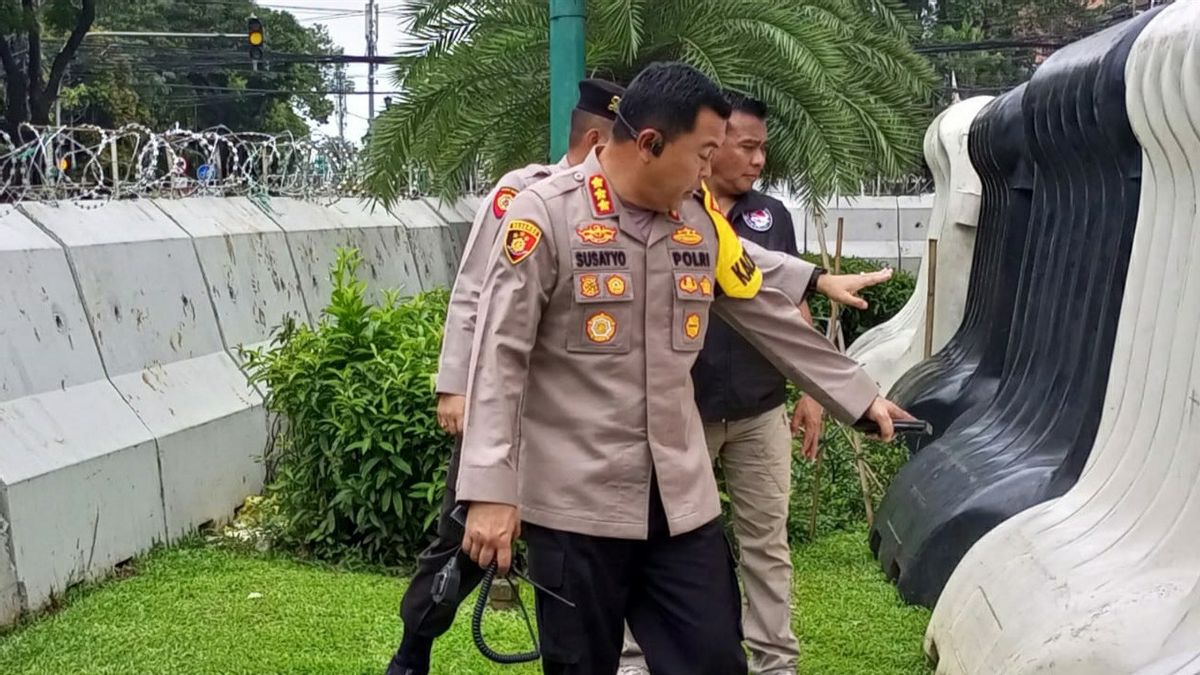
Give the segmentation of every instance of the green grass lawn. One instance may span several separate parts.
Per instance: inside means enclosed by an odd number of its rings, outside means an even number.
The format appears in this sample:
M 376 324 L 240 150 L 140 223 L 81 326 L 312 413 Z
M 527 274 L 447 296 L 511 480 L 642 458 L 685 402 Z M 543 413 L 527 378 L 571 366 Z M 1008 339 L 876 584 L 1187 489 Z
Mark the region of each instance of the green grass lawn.
M 0 673 L 33 675 L 98 673 L 165 674 L 363 673 L 381 675 L 400 635 L 397 608 L 405 581 L 384 575 L 336 571 L 283 559 L 194 544 L 156 551 L 137 563 L 134 575 L 70 593 L 61 611 L 28 623 L 0 639 Z M 860 532 L 831 536 L 796 551 L 795 624 L 804 653 L 800 671 L 808 675 L 911 675 L 928 672 L 919 648 L 929 612 L 903 605 L 870 558 Z M 463 611 L 453 631 L 436 644 L 434 673 L 442 675 L 527 675 L 541 671 L 535 666 L 498 666 L 481 659 L 471 641 L 468 613 Z M 519 613 L 490 614 L 486 626 L 490 644 L 507 651 L 526 650 L 528 637 Z

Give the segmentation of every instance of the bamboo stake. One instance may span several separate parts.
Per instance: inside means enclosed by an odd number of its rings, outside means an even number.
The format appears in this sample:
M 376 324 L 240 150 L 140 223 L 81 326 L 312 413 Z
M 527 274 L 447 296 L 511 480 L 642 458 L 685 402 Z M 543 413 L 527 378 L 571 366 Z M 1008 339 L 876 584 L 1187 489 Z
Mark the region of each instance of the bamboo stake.
M 937 253 L 937 239 L 928 239 L 928 277 L 929 281 L 927 295 L 925 320 L 924 358 L 927 359 L 931 357 L 933 349 L 933 343 L 936 285 Z

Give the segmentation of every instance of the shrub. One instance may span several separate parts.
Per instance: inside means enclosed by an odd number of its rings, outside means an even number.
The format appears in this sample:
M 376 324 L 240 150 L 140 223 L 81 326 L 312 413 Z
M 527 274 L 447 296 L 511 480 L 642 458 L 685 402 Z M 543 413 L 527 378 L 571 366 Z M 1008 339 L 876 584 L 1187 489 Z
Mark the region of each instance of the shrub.
M 861 295 L 869 304 L 868 310 L 862 311 L 842 307 L 839 317 L 846 345 L 852 344 L 854 340 L 873 327 L 887 321 L 901 309 L 912 294 L 915 286 L 915 278 L 910 273 L 897 269 L 892 279 L 885 283 L 865 290 Z M 843 256 L 840 272 L 847 274 L 854 274 L 882 269 L 882 265 L 872 260 Z M 822 296 L 815 296 L 809 301 L 815 324 L 824 331 L 830 314 L 829 301 Z M 810 262 L 820 265 L 820 257 L 812 254 L 803 257 Z
M 370 305 L 365 298 L 365 284 L 355 278 L 361 259 L 357 252 L 342 250 L 331 273 L 334 288 L 330 302 L 316 328 L 288 322 L 279 329 L 269 349 L 246 353 L 250 380 L 264 387 L 268 412 L 282 419 L 268 460 L 273 465 L 267 488 L 283 519 L 279 528 L 280 544 L 299 548 L 322 558 L 355 558 L 378 564 L 397 564 L 423 547 L 440 501 L 451 440 L 437 426 L 433 385 L 448 300 L 446 290 L 427 292 L 401 302 L 396 292 L 387 292 L 381 305 Z

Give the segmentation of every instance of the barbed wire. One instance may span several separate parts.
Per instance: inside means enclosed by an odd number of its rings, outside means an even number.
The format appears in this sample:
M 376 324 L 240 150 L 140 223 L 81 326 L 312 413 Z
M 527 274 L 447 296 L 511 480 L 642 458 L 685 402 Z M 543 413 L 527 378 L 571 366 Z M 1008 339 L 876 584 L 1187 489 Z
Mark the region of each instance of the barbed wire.
M 352 144 L 333 138 L 238 132 L 220 127 L 197 131 L 176 128 L 161 132 L 134 124 L 112 130 L 90 125 L 55 127 L 21 126 L 16 139 L 0 131 L 0 203 L 12 205 L 22 201 L 76 201 L 86 207 L 98 207 L 116 198 L 179 198 L 191 196 L 277 195 L 319 201 L 360 194 L 360 154 Z

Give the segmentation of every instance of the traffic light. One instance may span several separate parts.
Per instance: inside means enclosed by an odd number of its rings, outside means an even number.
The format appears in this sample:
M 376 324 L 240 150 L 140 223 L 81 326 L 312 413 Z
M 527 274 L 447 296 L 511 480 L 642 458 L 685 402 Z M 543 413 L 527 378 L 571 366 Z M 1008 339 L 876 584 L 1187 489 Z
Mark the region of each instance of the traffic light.
M 264 31 L 262 22 L 255 15 L 248 18 L 248 27 L 247 25 L 248 36 L 249 54 L 252 61 L 256 63 L 263 59 L 263 49 L 265 41 Z

